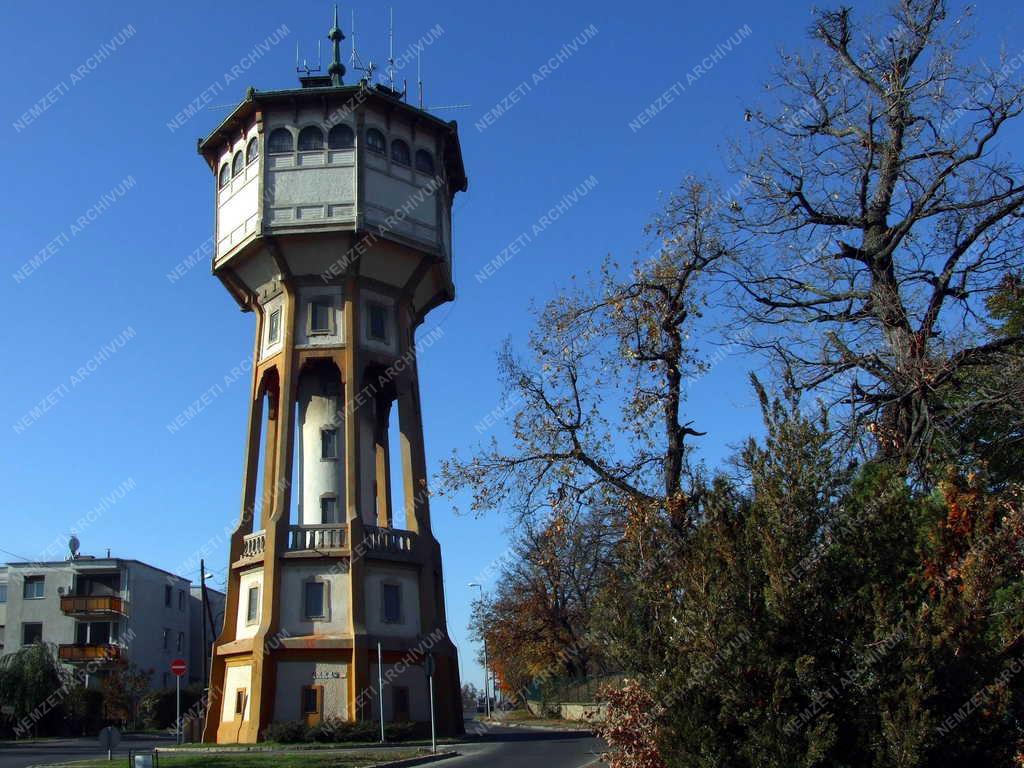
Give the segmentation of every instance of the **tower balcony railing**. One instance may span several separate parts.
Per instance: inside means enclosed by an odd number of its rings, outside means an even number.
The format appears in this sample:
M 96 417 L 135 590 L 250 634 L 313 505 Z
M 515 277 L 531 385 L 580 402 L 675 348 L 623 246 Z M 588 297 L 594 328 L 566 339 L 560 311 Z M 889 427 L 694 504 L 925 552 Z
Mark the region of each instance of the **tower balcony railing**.
M 416 534 L 412 531 L 374 526 L 364 526 L 364 544 L 369 550 L 402 553 L 411 552 L 415 544 Z
M 261 556 L 264 552 L 266 544 L 266 536 L 265 531 L 261 530 L 244 536 L 241 555 L 242 559 L 254 558 Z
M 330 523 L 328 524 L 318 524 L 289 526 L 288 533 L 288 551 L 309 551 L 342 549 L 346 547 L 347 539 L 347 526 L 343 524 Z
M 127 616 L 125 602 L 118 596 L 88 596 L 66 595 L 60 598 L 61 611 L 66 615 L 72 616 L 113 614 Z

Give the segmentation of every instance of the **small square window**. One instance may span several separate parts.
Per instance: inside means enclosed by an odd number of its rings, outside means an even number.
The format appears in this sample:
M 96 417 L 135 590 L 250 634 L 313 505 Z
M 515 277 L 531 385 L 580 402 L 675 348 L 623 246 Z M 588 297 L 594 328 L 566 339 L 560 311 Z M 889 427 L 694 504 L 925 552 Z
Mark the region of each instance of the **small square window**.
M 401 623 L 401 589 L 400 585 L 394 584 L 382 584 L 382 619 L 384 623 Z
M 246 618 L 247 624 L 257 623 L 259 614 L 259 587 L 253 586 L 248 589 L 247 598 L 247 611 Z
M 309 334 L 328 334 L 332 333 L 333 327 L 333 304 L 329 298 L 320 298 L 312 300 L 309 304 L 308 317 L 308 330 Z
M 23 599 L 40 599 L 44 598 L 45 584 L 45 576 L 28 576 L 24 578 L 23 595 Z
M 327 460 L 336 460 L 338 457 L 338 430 L 334 428 L 325 428 L 321 430 L 321 458 Z
M 23 634 L 22 645 L 36 645 L 42 643 L 42 637 L 43 627 L 42 623 L 23 623 Z
M 0 604 L 7 602 L 7 588 L 8 590 L 7 584 L 0 584 Z
M 338 501 L 336 496 L 325 496 L 320 499 L 321 505 L 321 524 L 340 523 L 338 508 Z
M 271 344 L 278 342 L 280 339 L 280 333 L 281 309 L 276 309 L 270 313 L 268 324 L 268 342 Z
M 304 583 L 304 615 L 306 619 L 325 618 L 325 582 L 319 581 L 310 581 Z
M 387 325 L 387 308 L 380 304 L 372 303 L 368 305 L 368 335 L 372 339 L 384 342 L 388 342 Z
M 243 715 L 245 710 L 247 694 L 247 689 L 237 689 L 236 692 L 235 709 L 234 714 L 237 716 Z

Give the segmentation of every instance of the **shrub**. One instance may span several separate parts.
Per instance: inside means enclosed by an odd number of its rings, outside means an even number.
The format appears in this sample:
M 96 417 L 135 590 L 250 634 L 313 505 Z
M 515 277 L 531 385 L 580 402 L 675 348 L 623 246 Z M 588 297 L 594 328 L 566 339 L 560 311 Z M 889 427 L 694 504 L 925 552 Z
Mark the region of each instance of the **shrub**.
M 308 737 L 311 730 L 306 724 L 300 721 L 283 721 L 271 723 L 264 731 L 263 734 L 264 741 L 271 741 L 281 743 L 297 743 L 309 740 Z

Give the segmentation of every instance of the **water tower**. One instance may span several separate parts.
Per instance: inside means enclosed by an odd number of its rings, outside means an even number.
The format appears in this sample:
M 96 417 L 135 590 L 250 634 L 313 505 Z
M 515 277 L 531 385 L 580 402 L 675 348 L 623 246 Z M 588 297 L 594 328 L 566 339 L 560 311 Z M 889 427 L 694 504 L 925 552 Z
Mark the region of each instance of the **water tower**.
M 439 733 L 461 733 L 462 715 L 457 653 L 447 635 L 441 553 L 431 529 L 417 361 L 426 334 L 416 335 L 430 309 L 453 299 L 451 214 L 454 195 L 468 188 L 456 125 L 411 105 L 395 89 L 365 81 L 346 86 L 339 48 L 343 36 L 336 19 L 330 31 L 334 58 L 326 76 L 306 71 L 298 89 L 254 91 L 197 147 L 213 173 L 215 189 L 215 247 L 213 271 L 240 307 L 256 317 L 252 382 L 239 523 L 231 538 L 224 630 L 214 645 L 205 741 L 254 742 L 272 721 L 378 720 L 381 705 L 385 721 L 428 721 L 427 667 L 432 667 Z

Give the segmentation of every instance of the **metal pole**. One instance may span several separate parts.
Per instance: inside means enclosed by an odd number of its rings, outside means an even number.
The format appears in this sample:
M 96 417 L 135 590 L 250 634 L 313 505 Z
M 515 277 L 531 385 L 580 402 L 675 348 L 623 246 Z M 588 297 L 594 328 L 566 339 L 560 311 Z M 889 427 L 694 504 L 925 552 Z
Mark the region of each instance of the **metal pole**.
M 205 581 L 205 564 L 202 558 L 200 562 L 201 582 L 201 617 L 202 629 L 202 648 L 201 652 L 203 660 L 203 665 L 202 669 L 203 675 L 202 679 L 204 691 L 208 685 L 207 633 L 206 621 L 207 601 L 207 597 Z
M 180 691 L 181 676 L 176 674 L 176 744 L 181 744 L 181 719 L 180 708 L 181 704 Z
M 429 678 L 430 707 L 431 717 L 431 731 L 432 753 L 436 753 L 436 737 L 435 720 L 433 674 Z
M 382 666 L 382 647 L 380 642 L 378 642 L 378 693 L 379 703 L 381 744 L 385 743 L 385 729 L 384 720 L 383 697 Z
M 489 690 L 489 681 L 488 658 L 486 638 L 485 637 L 483 642 L 484 654 L 484 664 L 485 686 L 484 690 L 485 700 L 485 713 L 487 718 L 491 718 L 491 710 Z

